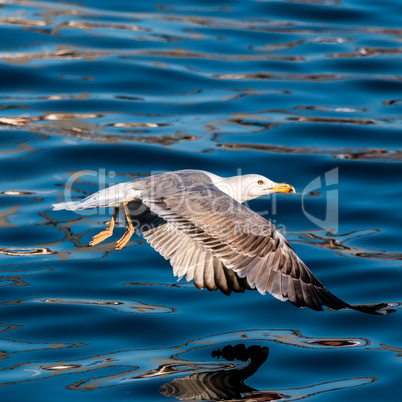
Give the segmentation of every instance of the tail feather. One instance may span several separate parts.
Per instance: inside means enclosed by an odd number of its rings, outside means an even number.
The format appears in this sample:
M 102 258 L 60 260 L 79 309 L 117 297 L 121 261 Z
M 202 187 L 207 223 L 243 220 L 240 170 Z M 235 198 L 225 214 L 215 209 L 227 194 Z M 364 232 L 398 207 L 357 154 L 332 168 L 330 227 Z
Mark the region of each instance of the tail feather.
M 53 204 L 53 210 L 63 210 L 61 209 L 70 210 L 79 210 L 109 206 L 116 206 L 120 203 L 113 191 L 109 191 L 109 189 L 105 189 L 93 194 L 89 196 L 84 199 L 77 201 L 72 201 L 55 204 Z
M 57 211 L 58 210 L 73 210 L 84 209 L 86 208 L 81 206 L 82 202 L 80 201 L 72 201 L 70 202 L 65 202 L 53 204 L 53 210 Z
M 89 196 L 82 200 L 76 201 L 72 201 L 55 204 L 53 204 L 53 210 L 79 210 L 93 208 L 108 207 L 119 206 L 123 202 L 132 200 L 139 196 L 139 191 L 132 191 L 127 192 L 126 187 L 127 183 L 122 183 L 115 185 L 97 192 Z

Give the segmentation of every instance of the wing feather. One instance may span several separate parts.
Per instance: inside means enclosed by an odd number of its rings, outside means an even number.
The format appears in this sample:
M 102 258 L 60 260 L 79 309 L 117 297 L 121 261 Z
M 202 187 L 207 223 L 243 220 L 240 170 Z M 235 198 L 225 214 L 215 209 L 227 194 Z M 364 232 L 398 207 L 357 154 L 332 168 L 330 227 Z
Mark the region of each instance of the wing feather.
M 137 228 L 151 246 L 162 255 L 165 259 L 169 259 L 173 269 L 173 273 L 179 280 L 186 276 L 186 281 L 188 282 L 193 280 L 196 287 L 200 289 L 205 288 L 212 291 L 219 289 L 223 294 L 230 295 L 231 291 L 240 292 L 250 288 L 245 280 L 238 277 L 236 273 L 228 269 L 201 244 L 197 242 L 185 233 L 179 230 L 159 217 L 159 221 L 149 209 L 140 216 L 136 216 Z M 149 229 L 149 222 L 156 222 L 156 227 Z M 185 220 L 182 220 L 184 225 L 186 224 Z M 145 226 L 147 230 L 141 230 Z
M 267 291 L 280 300 L 287 300 L 299 307 L 307 306 L 315 310 L 322 310 L 322 304 L 337 309 L 350 306 L 329 292 L 300 259 L 280 232 L 269 222 L 212 185 L 195 186 L 180 193 L 156 198 L 144 198 L 143 202 L 153 211 L 163 218 L 177 230 L 185 234 L 201 245 L 225 266 L 247 281 L 248 285 L 263 294 Z M 202 281 L 205 287 L 206 277 L 211 278 L 210 273 L 204 269 Z M 195 281 L 201 285 L 201 271 L 197 270 Z M 226 273 L 226 278 L 229 287 L 232 278 Z M 219 275 L 219 282 L 223 279 Z
M 193 281 L 195 286 L 199 289 L 203 289 L 204 287 L 203 274 L 204 268 L 203 264 L 205 256 L 205 254 L 203 251 L 201 246 L 197 246 L 196 250 L 190 263 L 190 265 L 194 265 L 194 276 Z

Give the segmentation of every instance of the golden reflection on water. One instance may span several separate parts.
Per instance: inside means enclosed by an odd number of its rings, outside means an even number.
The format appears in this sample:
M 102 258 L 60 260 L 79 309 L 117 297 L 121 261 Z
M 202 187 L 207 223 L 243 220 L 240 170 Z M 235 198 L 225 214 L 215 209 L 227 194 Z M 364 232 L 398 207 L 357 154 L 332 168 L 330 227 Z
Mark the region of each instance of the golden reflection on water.
M 51 249 L 45 248 L 35 248 L 15 249 L 16 248 L 10 249 L 0 248 L 0 253 L 3 254 L 11 256 L 24 256 L 45 255 L 50 255 L 55 253 L 50 250 Z
M 44 26 L 47 24 L 43 21 L 37 20 L 30 20 L 14 18 L 0 18 L 0 23 L 5 24 L 14 24 L 26 26 Z
M 139 301 L 118 301 L 96 300 L 74 299 L 45 299 L 41 300 L 33 300 L 33 302 L 59 304 L 99 306 L 107 307 L 112 309 L 114 311 L 124 313 L 144 313 L 163 314 L 172 313 L 176 311 L 176 309 L 171 307 L 163 306 L 159 306 L 153 305 Z M 31 303 L 25 300 L 24 303 Z
M 106 124 L 105 127 L 80 121 L 82 119 L 97 119 L 104 116 L 100 114 L 89 113 L 85 114 L 73 113 L 51 113 L 33 117 L 0 118 L 0 124 L 14 126 L 40 134 L 66 136 L 84 140 L 88 140 L 113 144 L 123 142 L 136 142 L 168 146 L 185 141 L 195 141 L 200 140 L 198 136 L 185 133 L 167 134 L 152 134 L 148 131 L 169 126 L 169 123 L 115 122 Z M 266 151 L 271 153 L 328 155 L 342 159 L 352 159 L 393 161 L 401 159 L 402 151 L 373 148 L 345 147 L 294 147 L 278 145 L 248 143 L 230 143 L 220 142 L 221 133 L 215 131 L 219 125 L 228 124 L 233 124 L 261 132 L 273 129 L 283 123 L 275 120 L 266 122 L 262 120 L 254 121 L 248 119 L 244 116 L 236 115 L 231 119 L 212 122 L 204 127 L 212 134 L 212 140 L 217 148 L 240 150 L 253 150 Z M 359 125 L 376 124 L 377 120 L 371 119 L 332 118 L 326 117 L 294 117 L 286 117 L 287 121 L 310 122 L 333 124 L 354 124 Z M 18 147 L 7 152 L 20 153 L 34 151 L 33 147 L 24 142 L 14 144 Z M 121 134 L 104 132 L 106 127 L 113 127 L 123 129 Z M 230 99 L 242 97 L 244 95 L 239 94 Z M 255 94 L 246 94 L 246 96 Z
M 82 119 L 96 119 L 104 116 L 102 114 L 84 113 L 52 113 L 34 117 L 0 118 L 0 124 L 14 126 L 34 132 L 40 135 L 44 139 L 44 133 L 80 139 L 113 144 L 124 142 L 132 142 L 156 144 L 167 146 L 183 141 L 195 141 L 199 137 L 185 133 L 167 134 L 130 135 L 131 132 L 137 133 L 139 132 L 148 133 L 150 129 L 169 126 L 169 123 L 134 123 L 124 122 L 108 123 L 105 127 L 127 128 L 122 130 L 123 134 L 108 133 L 104 131 L 104 127 L 95 124 L 91 124 L 80 121 Z M 33 151 L 34 149 L 23 142 L 12 152 L 22 152 Z M 134 128 L 140 128 L 146 130 L 131 130 Z M 37 123 L 51 121 L 52 123 Z
M 319 82 L 334 81 L 346 78 L 341 74 L 328 73 L 314 74 L 288 73 L 264 72 L 259 72 L 257 73 L 231 74 L 214 74 L 212 78 L 227 80 L 248 80 L 252 79 L 261 80 L 275 80 L 298 81 L 312 81 Z
M 382 250 L 357 246 L 350 243 L 355 239 L 362 237 L 371 235 L 380 232 L 379 228 L 370 230 L 364 229 L 349 232 L 335 235 L 329 232 L 322 230 L 318 230 L 314 232 L 306 233 L 298 233 L 299 240 L 294 240 L 297 242 L 313 245 L 333 251 L 338 255 L 385 260 L 402 260 L 402 253 L 392 253 Z
M 73 21 L 67 21 L 58 25 L 52 30 L 51 34 L 57 36 L 62 29 L 77 28 L 91 31 L 90 30 L 94 28 L 118 29 L 121 30 L 138 31 L 145 32 L 149 31 L 149 29 L 142 27 L 134 25 L 123 24 L 105 23 L 100 23 Z
M 30 53 L 26 52 L 16 53 L 0 53 L 0 57 L 4 62 L 9 63 L 27 64 L 35 60 L 74 60 L 85 59 L 88 61 L 92 61 L 101 57 L 107 56 L 111 54 L 110 52 L 98 51 L 83 50 L 65 49 L 60 49 L 60 50 L 44 52 L 34 52 Z
M 25 191 L 2 191 L 4 192 L 0 192 L 0 194 L 9 195 L 30 195 L 35 194 L 35 192 Z
M 391 151 L 384 149 L 343 148 L 341 152 L 338 148 L 326 148 L 304 147 L 294 147 L 260 144 L 238 144 L 218 143 L 217 146 L 230 150 L 256 150 L 265 151 L 273 153 L 304 154 L 326 155 L 330 155 L 336 158 L 343 159 L 368 160 L 366 159 L 389 161 L 391 162 L 402 158 L 402 151 L 399 150 Z
M 337 53 L 329 54 L 328 57 L 337 58 L 345 58 L 350 59 L 348 58 L 370 57 L 380 55 L 387 55 L 392 54 L 390 55 L 398 54 L 402 53 L 402 49 L 398 48 L 379 48 L 363 47 L 357 49 L 352 53 Z
M 340 124 L 355 124 L 360 125 L 377 124 L 378 122 L 374 119 L 341 118 L 318 117 L 310 117 L 304 116 L 302 117 L 288 117 L 288 120 L 292 121 L 307 122 L 319 123 Z

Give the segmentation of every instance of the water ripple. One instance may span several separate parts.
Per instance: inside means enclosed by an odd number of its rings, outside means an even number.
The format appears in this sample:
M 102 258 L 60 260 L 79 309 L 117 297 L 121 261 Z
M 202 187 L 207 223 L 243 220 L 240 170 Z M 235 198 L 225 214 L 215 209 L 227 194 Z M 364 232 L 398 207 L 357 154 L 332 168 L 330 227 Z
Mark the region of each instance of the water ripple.
M 149 401 L 173 399 L 298 400 L 400 400 L 398 369 L 402 346 L 398 330 L 401 325 L 401 259 L 400 234 L 402 96 L 400 1 L 374 2 L 326 0 L 243 1 L 218 4 L 200 1 L 150 2 L 99 1 L 71 2 L 0 0 L 0 44 L 0 241 L 1 379 L 3 400 L 30 400 L 36 395 L 68 402 L 72 399 Z M 396 313 L 373 317 L 348 311 L 315 313 L 252 292 L 229 297 L 213 292 L 199 291 L 190 284 L 174 282 L 170 265 L 136 235 L 126 249 L 115 253 L 113 240 L 92 248 L 87 243 L 110 221 L 110 211 L 84 215 L 52 210 L 51 204 L 64 200 L 64 185 L 70 181 L 72 197 L 82 198 L 105 186 L 159 172 L 187 168 L 204 169 L 226 177 L 240 173 L 260 173 L 276 181 L 292 183 L 299 192 L 293 197 L 278 196 L 274 210 L 271 198 L 252 201 L 250 208 L 267 212 L 266 217 L 281 227 L 301 258 L 340 299 L 366 304 L 386 300 Z M 338 191 L 338 233 L 316 225 L 303 211 L 322 218 L 332 190 Z M 339 183 L 307 191 L 305 186 L 335 168 L 339 169 Z
M 174 307 L 158 306 L 149 304 L 139 301 L 117 301 L 95 300 L 73 299 L 29 299 L 25 300 L 20 300 L 3 303 L 8 305 L 19 304 L 45 303 L 87 306 L 99 306 L 109 308 L 116 312 L 127 313 L 161 314 L 171 313 L 176 311 Z

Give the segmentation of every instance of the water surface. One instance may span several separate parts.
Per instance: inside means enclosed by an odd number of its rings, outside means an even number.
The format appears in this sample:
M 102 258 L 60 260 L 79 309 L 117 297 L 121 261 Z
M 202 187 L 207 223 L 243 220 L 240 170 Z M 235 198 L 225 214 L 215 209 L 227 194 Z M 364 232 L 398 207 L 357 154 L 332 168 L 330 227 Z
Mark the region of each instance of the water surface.
M 72 2 L 4 0 L 0 6 L 0 261 L 1 265 L 0 328 L 0 394 L 3 401 L 159 401 L 223 399 L 345 401 L 400 401 L 402 344 L 401 335 L 401 211 L 402 144 L 401 5 L 397 0 L 382 2 L 353 0 L 281 1 L 170 1 L 158 2 L 98 1 Z M 223 176 L 257 172 L 295 187 L 298 194 L 252 201 L 248 205 L 281 228 L 302 259 L 333 293 L 351 303 L 392 303 L 394 314 L 373 317 L 353 311 L 310 311 L 252 292 L 230 295 L 198 290 L 190 283 L 176 282 L 169 264 L 136 235 L 125 249 L 115 253 L 113 239 L 91 249 L 87 244 L 107 223 L 111 214 L 82 215 L 50 209 L 52 204 L 64 199 L 64 186 L 75 172 L 72 197 L 83 197 L 103 186 L 158 172 L 185 168 L 204 169 Z M 325 218 L 326 201 L 338 195 L 338 218 L 330 225 L 317 223 Z M 327 171 L 338 178 L 325 187 Z M 124 229 L 116 229 L 116 240 Z

